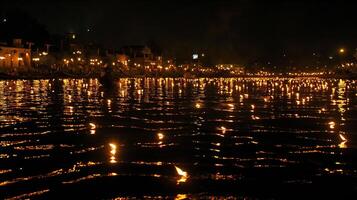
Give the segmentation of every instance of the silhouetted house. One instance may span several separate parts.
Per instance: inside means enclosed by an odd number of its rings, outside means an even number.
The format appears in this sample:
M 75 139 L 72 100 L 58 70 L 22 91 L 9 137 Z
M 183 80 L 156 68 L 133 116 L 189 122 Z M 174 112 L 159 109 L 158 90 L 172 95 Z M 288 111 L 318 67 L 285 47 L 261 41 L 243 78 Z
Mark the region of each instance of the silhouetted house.
M 161 65 L 162 60 L 160 56 L 156 56 L 154 55 L 149 47 L 142 45 L 135 45 L 131 46 L 125 46 L 121 48 L 120 55 L 126 55 L 128 59 L 127 58 L 128 64 L 132 67 L 142 67 L 149 68 L 150 66 L 154 66 Z
M 243 75 L 245 72 L 245 68 L 239 65 L 233 64 L 219 64 L 215 66 L 217 72 L 229 72 L 230 74 L 239 75 Z
M 77 35 L 74 33 L 67 33 L 65 37 L 61 39 L 60 50 L 61 52 L 74 53 L 72 52 L 82 51 L 83 49 L 82 44 L 81 46 L 78 40 Z
M 14 39 L 13 43 L 14 44 L 10 46 L 8 45 L 0 45 L 0 67 L 4 69 L 5 68 L 11 70 L 17 70 L 17 68 L 24 67 L 30 67 L 31 65 L 31 50 L 23 47 L 21 39 Z
M 130 59 L 128 58 L 130 57 L 125 54 L 123 54 L 119 53 L 121 54 L 116 54 L 117 62 L 124 66 L 128 66 L 129 61 Z

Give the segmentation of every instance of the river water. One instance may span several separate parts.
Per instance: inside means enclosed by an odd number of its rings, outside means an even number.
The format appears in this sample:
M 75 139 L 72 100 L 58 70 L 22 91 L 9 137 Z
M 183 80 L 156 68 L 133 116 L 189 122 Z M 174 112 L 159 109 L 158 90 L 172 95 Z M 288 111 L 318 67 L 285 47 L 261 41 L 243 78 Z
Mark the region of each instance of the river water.
M 284 79 L 280 78 L 214 79 L 120 79 L 114 89 L 103 88 L 96 79 L 22 80 L 0 80 L 0 198 L 70 199 L 153 198 L 183 199 L 188 198 L 205 199 L 213 197 L 226 198 L 279 199 L 333 197 L 342 199 L 357 194 L 357 81 L 334 79 L 304 78 Z

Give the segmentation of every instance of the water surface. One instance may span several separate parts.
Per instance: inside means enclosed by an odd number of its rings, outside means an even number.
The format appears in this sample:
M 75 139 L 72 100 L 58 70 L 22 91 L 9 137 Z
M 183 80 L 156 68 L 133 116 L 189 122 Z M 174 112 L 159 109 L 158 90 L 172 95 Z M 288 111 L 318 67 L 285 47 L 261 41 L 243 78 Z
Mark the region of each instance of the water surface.
M 11 81 L 0 81 L 0 198 L 32 198 L 49 199 L 74 197 L 102 199 L 123 197 L 130 198 L 174 198 L 178 199 L 219 197 L 226 198 L 290 198 L 335 197 L 342 198 L 357 194 L 357 137 L 357 82 L 348 80 L 307 78 L 283 79 L 267 78 L 235 79 L 120 79 L 116 88 L 109 90 L 101 87 L 96 79 L 23 80 Z

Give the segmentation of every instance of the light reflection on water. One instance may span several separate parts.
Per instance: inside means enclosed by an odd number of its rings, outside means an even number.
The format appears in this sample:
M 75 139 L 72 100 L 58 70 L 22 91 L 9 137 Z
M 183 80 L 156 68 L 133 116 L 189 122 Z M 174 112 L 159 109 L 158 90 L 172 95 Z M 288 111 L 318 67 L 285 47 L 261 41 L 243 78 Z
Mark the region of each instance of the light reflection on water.
M 34 80 L 0 81 L 0 176 L 0 185 L 3 197 L 29 198 L 33 196 L 47 198 L 69 195 L 66 190 L 89 197 L 94 194 L 104 198 L 139 196 L 145 197 L 194 198 L 208 198 L 213 194 L 227 199 L 230 195 L 242 197 L 283 197 L 310 187 L 318 191 L 326 187 L 345 186 L 344 191 L 353 190 L 356 185 L 357 166 L 356 159 L 357 82 L 346 80 L 329 80 L 313 78 L 297 79 L 194 79 L 190 80 L 165 78 L 157 79 L 119 79 L 116 89 L 110 90 L 103 89 L 95 79 Z M 273 191 L 281 186 L 286 189 Z

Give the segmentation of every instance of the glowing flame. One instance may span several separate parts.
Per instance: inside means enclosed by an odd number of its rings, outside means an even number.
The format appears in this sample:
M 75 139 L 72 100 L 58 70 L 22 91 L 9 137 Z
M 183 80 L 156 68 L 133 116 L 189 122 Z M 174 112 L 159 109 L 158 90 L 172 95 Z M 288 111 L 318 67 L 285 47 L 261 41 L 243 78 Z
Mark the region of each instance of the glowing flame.
M 260 117 L 252 115 L 252 119 L 255 120 L 259 120 L 260 118 Z
M 111 143 L 109 145 L 111 148 L 111 152 L 110 150 L 111 154 L 115 154 L 116 152 L 116 148 L 117 148 L 115 144 Z
M 117 162 L 115 156 L 117 151 L 115 150 L 117 150 L 117 146 L 115 144 L 111 143 L 109 143 L 110 149 L 111 147 L 110 153 L 111 157 L 110 155 L 110 163 L 115 163 Z
M 345 142 L 347 142 L 347 139 L 341 134 L 339 134 L 340 138 Z
M 188 173 L 185 171 L 184 171 L 178 167 L 176 165 L 175 168 L 177 172 L 177 173 L 180 177 L 181 178 L 177 180 L 177 182 L 178 184 L 182 182 L 186 182 L 186 181 L 188 177 Z
M 178 175 L 183 176 L 187 176 L 187 172 L 183 171 L 183 170 L 176 166 L 175 165 L 176 172 L 177 170 Z
M 201 108 L 201 105 L 198 103 L 196 103 L 195 107 L 197 108 Z
M 90 128 L 91 130 L 90 129 L 90 134 L 95 134 L 96 130 L 94 129 L 96 129 L 96 125 L 93 123 L 89 123 Z
M 251 107 L 254 111 L 255 108 L 255 105 L 253 104 L 252 103 Z
M 328 123 L 330 128 L 330 129 L 334 129 L 335 127 L 335 122 L 332 121 Z
M 339 138 L 340 137 L 342 141 L 338 146 L 341 148 L 347 148 L 346 144 L 348 140 L 341 134 L 339 134 Z
M 90 128 L 92 129 L 96 129 L 96 125 L 93 123 L 89 123 Z
M 177 197 L 176 195 L 175 200 L 183 200 L 188 198 L 186 194 L 177 194 Z
M 227 129 L 223 126 L 220 127 L 222 131 L 222 133 L 225 133 Z
M 112 172 L 108 174 L 110 175 L 108 176 L 117 176 L 118 174 L 114 172 Z
M 162 140 L 164 138 L 164 134 L 162 133 L 158 133 L 157 135 L 159 140 Z
M 338 145 L 340 148 L 347 148 L 346 143 L 348 141 L 344 141 L 342 142 Z

